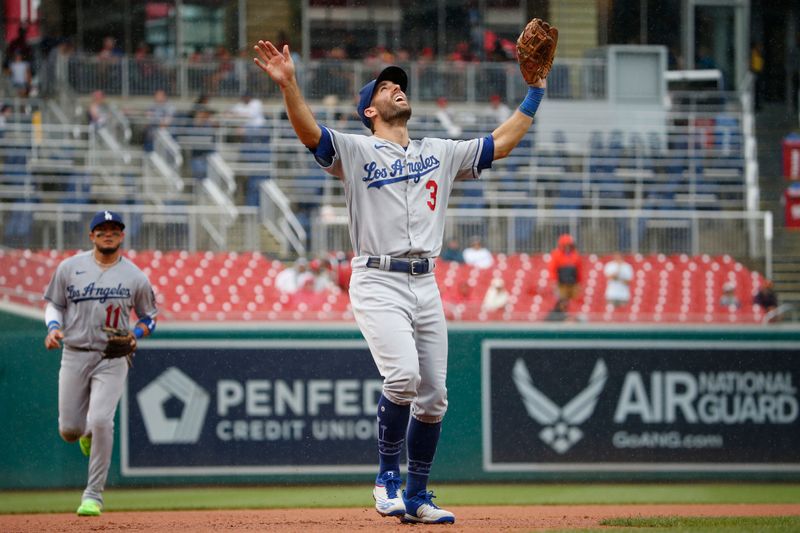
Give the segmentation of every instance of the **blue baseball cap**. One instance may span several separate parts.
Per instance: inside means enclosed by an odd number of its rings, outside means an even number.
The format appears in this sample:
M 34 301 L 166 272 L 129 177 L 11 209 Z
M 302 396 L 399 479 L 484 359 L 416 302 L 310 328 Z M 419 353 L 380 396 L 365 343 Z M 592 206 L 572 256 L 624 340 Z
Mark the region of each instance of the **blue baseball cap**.
M 107 210 L 103 210 L 96 213 L 92 219 L 90 225 L 90 231 L 94 231 L 95 228 L 100 225 L 107 222 L 112 222 L 118 225 L 124 231 L 125 226 L 120 215 L 118 213 Z
M 365 85 L 359 92 L 360 99 L 357 107 L 357 111 L 363 123 L 366 127 L 371 129 L 371 120 L 364 115 L 366 108 L 370 107 L 375 88 L 381 81 L 391 81 L 400 86 L 402 91 L 406 91 L 408 80 L 407 74 L 402 68 L 393 65 L 384 68 L 376 78 Z

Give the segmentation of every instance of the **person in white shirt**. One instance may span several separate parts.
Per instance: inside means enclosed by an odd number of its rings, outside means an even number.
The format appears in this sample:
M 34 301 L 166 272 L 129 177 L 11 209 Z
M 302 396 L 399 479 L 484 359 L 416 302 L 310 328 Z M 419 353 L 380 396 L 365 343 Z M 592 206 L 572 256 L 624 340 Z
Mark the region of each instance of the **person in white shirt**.
M 263 110 L 263 106 L 261 100 L 254 98 L 248 93 L 244 93 L 240 102 L 234 105 L 231 109 L 231 113 L 238 118 L 243 119 L 245 128 L 258 128 L 264 126 L 266 123 Z
M 630 300 L 630 289 L 629 284 L 633 277 L 633 269 L 631 265 L 624 261 L 621 254 L 618 252 L 613 255 L 613 259 L 605 265 L 604 274 L 607 279 L 607 283 L 605 295 L 606 301 L 616 308 L 627 304 Z
M 275 279 L 275 288 L 281 292 L 287 294 L 294 294 L 310 280 L 313 285 L 314 278 L 314 274 L 308 270 L 308 261 L 304 258 L 299 258 L 293 267 L 286 268 L 277 275 Z
M 719 303 L 720 307 L 731 309 L 737 309 L 742 305 L 736 294 L 736 284 L 732 281 L 728 281 L 723 286 L 723 292 L 720 298 Z
M 12 84 L 17 91 L 17 95 L 21 97 L 26 97 L 30 88 L 31 78 L 31 66 L 29 62 L 25 60 L 20 52 L 15 52 L 13 60 L 9 64 L 9 68 Z
M 463 251 L 464 262 L 468 265 L 483 269 L 490 268 L 494 263 L 493 257 L 490 251 L 482 245 L 481 238 L 476 236 L 471 239 L 471 245 Z
M 485 294 L 481 307 L 481 311 L 491 312 L 503 308 L 508 303 L 509 297 L 509 293 L 502 278 L 494 278 L 491 283 Z

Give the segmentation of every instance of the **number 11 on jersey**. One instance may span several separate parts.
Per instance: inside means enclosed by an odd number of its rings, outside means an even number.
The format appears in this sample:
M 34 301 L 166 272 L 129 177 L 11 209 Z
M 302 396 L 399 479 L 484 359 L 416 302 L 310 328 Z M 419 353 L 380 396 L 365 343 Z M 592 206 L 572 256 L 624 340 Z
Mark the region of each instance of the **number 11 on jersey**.
M 121 310 L 120 306 L 109 305 L 106 309 L 106 314 L 105 327 L 116 328 L 118 327 Z

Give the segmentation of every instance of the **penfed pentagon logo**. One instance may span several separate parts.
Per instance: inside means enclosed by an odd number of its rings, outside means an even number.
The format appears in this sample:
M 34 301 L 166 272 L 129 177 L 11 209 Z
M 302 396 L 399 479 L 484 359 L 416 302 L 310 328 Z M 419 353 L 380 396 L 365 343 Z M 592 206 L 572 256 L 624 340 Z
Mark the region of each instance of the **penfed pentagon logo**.
M 755 347 L 744 343 L 714 344 L 670 343 L 645 346 L 623 341 L 577 343 L 510 341 L 485 341 L 483 348 L 482 400 L 483 404 L 483 463 L 486 471 L 755 471 L 779 468 L 800 471 L 800 450 L 796 445 L 800 420 L 800 360 L 798 347 Z

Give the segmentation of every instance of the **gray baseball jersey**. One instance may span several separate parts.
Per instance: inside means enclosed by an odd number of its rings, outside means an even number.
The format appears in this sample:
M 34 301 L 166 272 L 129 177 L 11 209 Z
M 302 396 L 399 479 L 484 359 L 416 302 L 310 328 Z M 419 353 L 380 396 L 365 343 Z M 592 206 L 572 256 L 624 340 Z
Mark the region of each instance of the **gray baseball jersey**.
M 464 141 L 430 138 L 410 141 L 407 148 L 378 137 L 343 133 L 329 129 L 335 153 L 331 164 L 322 168 L 343 181 L 350 222 L 350 235 L 355 255 L 437 257 L 441 250 L 447 204 L 455 179 L 477 179 L 480 174 L 478 165 L 484 139 Z
M 349 293 L 354 316 L 369 346 L 376 365 L 384 380 L 383 395 L 398 405 L 410 405 L 415 418 L 431 424 L 441 421 L 447 408 L 446 372 L 447 368 L 447 343 L 446 324 L 439 292 L 433 273 L 414 275 L 398 272 L 387 272 L 366 267 L 368 256 L 412 257 L 435 258 L 441 251 L 448 200 L 456 179 L 477 179 L 493 150 L 484 150 L 485 139 L 459 141 L 431 138 L 413 140 L 405 147 L 378 137 L 348 134 L 327 130 L 316 152 L 318 163 L 329 173 L 342 179 L 350 218 L 350 235 L 355 253 Z
M 105 326 L 129 329 L 130 310 L 135 309 L 137 317 L 156 317 L 157 311 L 155 297 L 148 279 L 138 267 L 125 257 L 112 267 L 103 269 L 95 262 L 92 250 L 68 258 L 59 265 L 46 290 L 44 297 L 64 313 L 63 333 L 65 345 L 86 349 L 103 350 L 107 343 L 107 337 L 101 328 Z
M 138 318 L 157 316 L 157 310 L 153 290 L 147 278 L 141 270 L 124 256 L 113 266 L 103 269 L 96 263 L 92 251 L 80 253 L 61 262 L 46 290 L 44 298 L 63 312 L 62 330 L 64 346 L 59 374 L 59 431 L 64 439 L 71 442 L 84 435 L 92 435 L 87 484 L 82 497 L 101 502 L 113 450 L 113 422 L 117 404 L 121 396 L 128 369 L 126 358 L 104 359 L 101 352 L 107 345 L 107 336 L 102 330 L 103 326 L 128 329 L 131 309 L 135 310 Z

